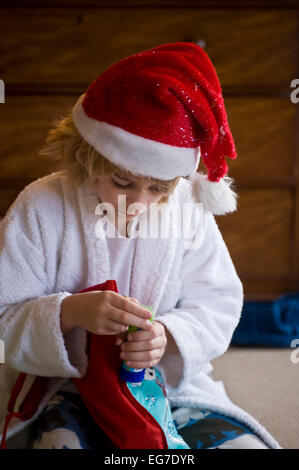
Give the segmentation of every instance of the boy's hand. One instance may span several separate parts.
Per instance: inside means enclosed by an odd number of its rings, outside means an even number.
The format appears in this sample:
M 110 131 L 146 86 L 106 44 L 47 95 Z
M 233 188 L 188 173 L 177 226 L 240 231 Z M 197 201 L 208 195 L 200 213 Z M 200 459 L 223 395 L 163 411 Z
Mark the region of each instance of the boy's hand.
M 121 353 L 120 357 L 125 360 L 128 366 L 134 368 L 141 368 L 139 369 L 155 366 L 161 359 L 164 354 L 167 342 L 164 325 L 158 321 L 154 321 L 150 329 L 136 331 L 129 334 L 126 341 L 121 344 Z
M 129 325 L 144 329 L 151 328 L 152 325 L 150 321 L 151 316 L 151 312 L 143 307 L 139 306 L 138 303 L 131 300 L 113 291 L 92 291 L 70 295 L 63 300 L 61 306 L 61 329 L 64 335 L 73 328 L 77 327 L 81 327 L 92 333 L 100 335 L 116 335 L 120 333 L 126 332 Z

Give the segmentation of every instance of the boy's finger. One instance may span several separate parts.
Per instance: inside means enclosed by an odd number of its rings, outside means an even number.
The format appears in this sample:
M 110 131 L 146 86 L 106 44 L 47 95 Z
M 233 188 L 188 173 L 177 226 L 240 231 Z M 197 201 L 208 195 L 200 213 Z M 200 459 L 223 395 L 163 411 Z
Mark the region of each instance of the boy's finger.
M 161 354 L 161 350 L 160 349 L 156 349 L 154 350 L 149 351 L 131 352 L 121 352 L 120 357 L 126 361 L 126 362 L 131 361 L 135 363 L 142 362 L 147 362 L 160 358 Z
M 147 309 L 143 307 L 139 306 L 137 299 L 135 301 L 120 295 L 121 294 L 114 293 L 116 294 L 115 299 L 114 306 L 119 309 L 130 313 L 142 318 L 149 319 L 150 319 L 152 315 L 150 311 Z
M 136 328 L 140 328 L 146 330 L 152 327 L 152 324 L 149 319 L 141 318 L 138 316 L 129 312 L 115 308 L 113 308 L 112 312 L 111 310 L 110 318 L 114 321 L 121 324 L 126 325 L 135 326 Z
M 121 349 L 124 353 L 124 351 L 130 352 L 137 351 L 149 351 L 154 349 L 158 349 L 164 347 L 164 344 L 161 336 L 156 338 L 151 340 L 145 341 L 126 341 L 121 345 Z
M 140 304 L 140 303 L 136 298 L 130 297 L 126 297 L 125 295 L 125 298 L 127 298 L 132 301 L 138 304 Z
M 146 330 L 140 330 L 133 332 L 129 333 L 126 338 L 128 342 L 134 341 L 138 342 L 140 341 L 144 341 L 153 339 L 155 336 L 155 335 L 154 331 L 151 325 L 151 328 Z

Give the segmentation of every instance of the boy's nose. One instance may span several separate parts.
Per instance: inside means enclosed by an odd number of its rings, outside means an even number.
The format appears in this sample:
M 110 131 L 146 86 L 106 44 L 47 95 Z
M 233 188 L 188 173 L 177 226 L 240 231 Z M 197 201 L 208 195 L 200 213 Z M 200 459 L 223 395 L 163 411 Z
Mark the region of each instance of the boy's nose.
M 141 211 L 141 209 L 137 210 L 133 209 L 135 208 L 132 209 L 128 207 L 126 213 L 127 211 L 127 215 L 134 215 L 134 216 L 138 215 Z
M 147 200 L 146 195 L 145 195 L 139 194 L 141 195 L 136 196 L 133 200 L 129 201 L 128 207 L 132 204 L 136 204 L 136 206 L 134 206 L 134 211 L 139 212 L 146 209 L 147 207 Z M 140 208 L 139 206 L 140 204 Z

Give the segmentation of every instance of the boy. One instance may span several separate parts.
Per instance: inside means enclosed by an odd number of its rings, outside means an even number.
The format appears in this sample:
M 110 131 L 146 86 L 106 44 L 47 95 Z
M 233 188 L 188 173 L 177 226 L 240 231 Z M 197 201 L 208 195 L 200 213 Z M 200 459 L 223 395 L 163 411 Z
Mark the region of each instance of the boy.
M 213 215 L 235 211 L 237 196 L 231 188 L 232 180 L 225 176 L 228 170 L 225 157 L 236 158 L 236 152 L 228 124 L 218 77 L 206 53 L 197 45 L 190 43 L 176 43 L 163 45 L 126 58 L 107 69 L 76 102 L 71 114 L 50 133 L 43 154 L 54 155 L 61 160 L 61 170 L 34 182 L 21 193 L 6 215 L 1 227 L 0 279 L 2 287 L 0 309 L 0 336 L 6 343 L 7 370 L 13 377 L 13 369 L 51 378 L 39 410 L 31 422 L 44 410 L 39 419 L 39 435 L 43 434 L 43 419 L 60 401 L 63 393 L 77 394 L 75 388 L 66 379 L 83 377 L 87 369 L 86 332 L 116 335 L 122 357 L 132 367 L 157 367 L 163 376 L 176 424 L 188 444 L 204 448 L 278 448 L 279 444 L 256 420 L 229 400 L 222 384 L 212 380 L 210 360 L 226 351 L 240 316 L 243 300 L 243 289 Z M 186 248 L 182 239 L 132 237 L 130 219 L 145 220 L 150 205 L 163 203 L 191 203 L 193 211 L 186 228 L 187 237 L 192 233 L 192 221 L 196 221 L 196 231 L 202 232 L 202 244 L 195 249 Z M 96 229 L 98 218 L 97 206 L 104 203 L 108 209 L 108 218 L 122 237 L 100 236 Z M 120 292 L 91 292 L 75 294 L 86 287 L 107 281 L 116 278 Z M 44 446 L 54 447 L 66 445 L 55 431 Z M 138 302 L 152 307 L 155 313 L 154 325 L 148 325 L 148 312 L 138 306 Z M 123 342 L 128 323 L 141 328 Z M 203 211 L 202 225 L 198 223 L 195 202 L 201 203 Z M 207 177 L 197 171 L 201 156 L 208 172 Z M 3 389 L 9 397 L 9 380 L 3 376 Z M 88 449 L 87 433 L 80 439 L 80 445 Z M 119 210 L 118 196 L 125 196 L 125 205 Z M 22 426 L 10 426 L 9 435 L 16 433 Z M 215 427 L 203 435 L 206 423 Z M 86 416 L 85 407 L 79 406 L 80 411 Z M 57 431 L 68 428 L 58 424 Z M 41 437 L 32 447 L 40 446 Z M 83 430 L 77 426 L 71 433 Z M 187 437 L 191 427 L 195 432 Z

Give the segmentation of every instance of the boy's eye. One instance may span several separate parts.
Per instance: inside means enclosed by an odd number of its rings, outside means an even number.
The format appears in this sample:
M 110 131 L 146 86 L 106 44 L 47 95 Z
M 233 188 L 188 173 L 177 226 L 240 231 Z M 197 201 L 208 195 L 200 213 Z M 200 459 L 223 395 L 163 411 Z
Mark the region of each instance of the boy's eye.
M 127 184 L 123 184 L 125 185 L 117 183 L 116 181 L 112 179 L 112 181 L 115 185 L 116 186 L 122 188 L 126 188 L 130 187 L 131 183 Z
M 158 188 L 158 187 L 154 187 L 153 189 L 152 187 L 153 191 L 157 192 L 161 192 L 163 191 Z
M 112 181 L 116 187 L 123 188 L 127 188 L 131 187 L 132 183 L 126 184 L 121 184 L 117 182 L 113 179 L 112 180 Z M 158 192 L 163 192 L 157 187 L 152 188 L 153 191 Z

